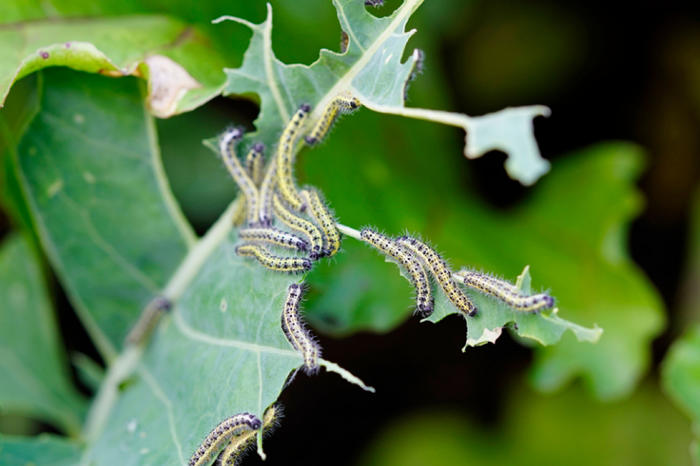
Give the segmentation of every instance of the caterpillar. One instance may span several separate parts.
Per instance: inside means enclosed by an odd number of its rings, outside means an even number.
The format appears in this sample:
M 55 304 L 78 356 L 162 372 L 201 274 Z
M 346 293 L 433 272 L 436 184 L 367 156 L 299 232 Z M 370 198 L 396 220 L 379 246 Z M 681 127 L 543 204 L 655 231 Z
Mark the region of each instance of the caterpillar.
M 219 456 L 213 466 L 234 466 L 238 464 L 248 449 L 253 445 L 257 435 L 257 431 L 247 431 L 233 438 L 229 444 Z M 279 422 L 279 420 L 282 416 L 282 408 L 278 405 L 271 405 L 265 412 L 262 423 L 263 435 L 267 434 L 273 430 Z
M 323 254 L 329 256 L 333 256 L 339 251 L 341 242 L 340 239 L 340 234 L 335 226 L 335 222 L 331 213 L 325 204 L 321 200 L 317 190 L 313 189 L 305 189 L 300 192 L 306 205 L 309 209 L 312 216 L 320 226 L 323 232 L 324 243 Z
M 299 306 L 303 290 L 301 285 L 294 283 L 289 286 L 287 295 L 281 319 L 281 323 L 282 329 L 287 339 L 294 349 L 302 353 L 304 360 L 304 369 L 309 375 L 317 372 L 319 368 L 320 348 L 310 333 L 301 319 L 299 311 Z
M 512 284 L 502 280 L 478 272 L 467 270 L 461 270 L 455 274 L 463 280 L 464 285 L 494 297 L 503 302 L 510 307 L 522 312 L 536 312 L 553 307 L 554 303 L 554 299 L 550 296 L 544 293 L 532 295 L 524 295 Z
M 281 257 L 273 255 L 268 249 L 262 246 L 250 244 L 243 244 L 236 247 L 235 253 L 241 256 L 255 258 L 260 264 L 269 269 L 275 271 L 293 273 L 300 273 L 305 272 L 311 269 L 312 265 L 311 261 L 307 258 L 293 257 Z
M 421 241 L 411 237 L 403 236 L 395 241 L 405 247 L 422 260 L 449 299 L 462 314 L 470 316 L 476 315 L 477 311 L 477 307 L 455 283 L 452 277 L 452 272 L 442 257 L 434 250 Z
M 136 323 L 129 332 L 126 339 L 127 343 L 134 345 L 139 344 L 145 341 L 155 327 L 162 315 L 170 310 L 172 306 L 172 302 L 167 298 L 163 296 L 157 296 L 147 304 Z
M 263 171 L 264 167 L 264 144 L 260 143 L 255 143 L 246 155 L 246 170 L 255 185 L 259 186 L 263 179 L 264 173 Z
M 258 217 L 260 225 L 265 226 L 271 226 L 273 222 L 273 217 L 272 200 L 275 195 L 276 187 L 278 182 L 276 168 L 273 160 L 266 173 L 260 186 L 259 195 L 259 213 Z
M 243 134 L 241 130 L 237 128 L 230 128 L 225 131 L 219 141 L 220 152 L 225 164 L 231 175 L 238 185 L 246 199 L 246 205 L 247 219 L 249 224 L 255 224 L 258 220 L 257 216 L 258 208 L 258 191 L 255 184 L 236 156 L 235 145 Z
M 418 76 L 418 75 L 423 73 L 425 55 L 422 49 L 414 49 L 412 56 L 414 60 L 412 68 L 410 73 L 404 85 L 403 94 L 405 102 L 407 99 L 409 86 Z
M 247 228 L 239 231 L 239 238 L 245 241 L 252 242 L 262 242 L 272 244 L 278 246 L 301 251 L 307 251 L 308 247 L 308 243 L 303 239 L 295 235 L 269 227 L 267 228 Z
M 325 109 L 321 117 L 309 133 L 305 138 L 306 143 L 310 145 L 314 145 L 320 142 L 328 132 L 337 118 L 342 113 L 348 113 L 357 109 L 361 104 L 359 100 L 347 93 L 334 97 Z
M 309 246 L 309 257 L 314 260 L 320 257 L 322 253 L 323 243 L 323 239 L 321 231 L 312 223 L 303 218 L 296 215 L 291 212 L 285 207 L 277 194 L 274 194 L 272 198 L 273 210 L 277 218 L 289 228 L 301 233 L 307 238 Z
M 293 209 L 298 211 L 302 210 L 303 202 L 297 191 L 293 177 L 293 166 L 296 153 L 296 143 L 301 133 L 300 132 L 310 112 L 310 106 L 307 104 L 302 104 L 296 112 L 284 130 L 280 138 L 277 150 L 276 162 L 277 180 L 279 192 L 284 199 Z
M 188 466 L 202 466 L 209 465 L 226 445 L 236 436 L 248 431 L 255 431 L 261 427 L 261 421 L 255 416 L 248 413 L 242 413 L 230 417 L 226 419 L 219 424 L 208 434 L 189 460 Z
M 384 2 L 384 0 L 365 0 L 364 4 L 367 6 L 373 7 L 375 8 L 383 6 Z
M 381 251 L 395 259 L 407 271 L 411 281 L 416 290 L 416 299 L 417 303 L 416 310 L 419 315 L 423 317 L 427 317 L 433 312 L 434 300 L 430 287 L 430 283 L 425 269 L 416 257 L 404 247 L 400 245 L 392 239 L 375 231 L 368 228 L 363 228 L 360 233 L 362 239 Z

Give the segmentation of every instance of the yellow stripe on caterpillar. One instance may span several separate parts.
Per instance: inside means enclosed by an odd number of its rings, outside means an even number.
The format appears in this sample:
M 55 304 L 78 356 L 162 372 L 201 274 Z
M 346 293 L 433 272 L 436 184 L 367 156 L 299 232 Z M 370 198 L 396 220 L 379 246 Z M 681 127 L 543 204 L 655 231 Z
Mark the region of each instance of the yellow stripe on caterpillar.
M 307 238 L 309 246 L 309 254 L 310 258 L 315 260 L 322 255 L 323 243 L 323 237 L 321 231 L 314 224 L 303 218 L 294 214 L 286 208 L 277 194 L 274 194 L 272 200 L 273 210 L 277 219 L 291 229 L 301 233 Z
M 317 190 L 308 188 L 301 191 L 301 195 L 311 215 L 320 226 L 323 233 L 324 243 L 323 250 L 323 254 L 330 257 L 334 255 L 339 251 L 341 243 L 340 234 L 336 227 L 334 218 L 326 205 L 321 199 Z
M 261 421 L 255 416 L 248 413 L 242 413 L 230 417 L 226 419 L 219 424 L 208 434 L 189 460 L 188 466 L 202 466 L 209 465 L 229 442 L 234 437 L 248 431 L 255 431 L 261 427 Z
M 427 317 L 433 312 L 434 304 L 434 299 L 430 287 L 430 283 L 426 272 L 423 266 L 417 258 L 407 249 L 392 239 L 375 231 L 368 228 L 363 228 L 360 233 L 362 239 L 382 252 L 396 260 L 404 268 L 408 274 L 412 283 L 416 290 L 416 299 L 417 303 L 416 308 L 417 313 L 423 317 Z
M 264 144 L 260 143 L 255 143 L 246 155 L 246 171 L 256 186 L 260 186 L 264 176 Z
M 514 285 L 510 283 L 485 274 L 469 270 L 461 270 L 455 274 L 463 280 L 464 285 L 488 295 L 492 296 L 501 301 L 513 309 L 524 312 L 536 312 L 553 307 L 554 303 L 554 299 L 550 296 L 544 293 L 531 295 L 523 295 Z
M 408 249 L 416 256 L 421 259 L 424 264 L 431 272 L 433 276 L 455 307 L 465 316 L 474 316 L 477 312 L 477 307 L 455 283 L 452 277 L 452 272 L 442 257 L 434 250 L 424 243 L 414 238 L 407 236 L 402 236 L 395 241 Z
M 310 132 L 305 138 L 306 144 L 313 145 L 318 144 L 327 134 L 338 116 L 342 113 L 349 113 L 359 108 L 361 104 L 359 100 L 348 93 L 344 93 L 338 95 L 330 101 L 323 113 Z
M 245 454 L 255 442 L 257 435 L 257 431 L 247 431 L 232 439 L 228 445 L 219 456 L 213 466 L 234 466 L 238 465 Z M 278 424 L 282 416 L 281 407 L 275 404 L 269 407 L 265 412 L 262 425 L 263 435 L 269 434 Z
M 231 128 L 226 130 L 219 140 L 219 147 L 221 155 L 229 172 L 239 187 L 241 192 L 245 196 L 246 204 L 247 220 L 249 224 L 255 224 L 258 220 L 257 216 L 258 208 L 258 192 L 257 187 L 236 156 L 235 145 L 239 141 L 243 134 L 241 130 L 237 128 Z
M 306 327 L 300 316 L 299 306 L 303 290 L 301 285 L 294 283 L 289 286 L 287 295 L 281 319 L 281 323 L 282 329 L 287 339 L 294 349 L 302 353 L 304 360 L 304 371 L 310 374 L 317 372 L 319 368 L 320 348 Z
M 293 167 L 296 154 L 296 145 L 301 133 L 304 123 L 308 116 L 310 109 L 309 104 L 302 104 L 288 123 L 279 140 L 275 162 L 276 163 L 277 179 L 279 192 L 283 199 L 295 210 L 300 211 L 302 208 L 303 202 L 298 193 L 293 176 Z
M 265 228 L 247 228 L 239 231 L 239 238 L 248 242 L 262 242 L 290 249 L 295 249 L 299 251 L 308 251 L 308 243 L 303 239 L 293 234 L 289 233 L 269 227 Z
M 273 255 L 268 249 L 262 246 L 251 244 L 243 244 L 236 247 L 236 255 L 255 258 L 260 264 L 269 269 L 275 271 L 291 273 L 302 273 L 311 269 L 312 265 L 311 261 L 307 258 L 297 257 L 282 257 Z

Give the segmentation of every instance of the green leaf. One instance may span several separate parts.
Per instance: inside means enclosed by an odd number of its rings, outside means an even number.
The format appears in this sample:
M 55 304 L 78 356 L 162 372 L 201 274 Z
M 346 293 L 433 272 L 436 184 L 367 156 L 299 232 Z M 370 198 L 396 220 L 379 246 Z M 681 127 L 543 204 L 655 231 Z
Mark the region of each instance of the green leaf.
M 20 437 L 0 436 L 0 464 L 7 465 L 28 465 L 74 466 L 79 463 L 81 452 L 81 447 L 78 443 L 70 442 L 62 438 L 52 435 L 43 434 L 36 437 L 28 438 Z
M 374 111 L 437 122 L 463 128 L 467 133 L 465 156 L 475 158 L 494 148 L 507 151 L 510 158 L 506 165 L 508 174 L 528 186 L 549 170 L 549 164 L 540 157 L 532 131 L 532 118 L 537 115 L 545 115 L 549 110 L 540 106 L 507 109 L 497 113 L 480 117 L 470 117 L 466 115 L 404 106 L 404 87 L 411 77 L 418 56 L 415 52 L 405 62 L 401 63 L 407 41 L 416 31 L 405 31 L 406 23 L 423 0 L 407 0 L 388 17 L 378 18 L 370 14 L 362 2 L 353 0 L 334 0 L 341 28 L 349 36 L 347 50 L 341 54 L 322 48 L 318 60 L 309 66 L 285 64 L 276 58 L 271 47 L 272 9 L 268 4 L 268 18 L 260 25 L 235 17 L 222 17 L 245 25 L 254 32 L 241 68 L 226 70 L 227 80 L 224 93 L 242 95 L 254 93 L 260 97 L 261 111 L 255 123 L 258 132 L 249 136 L 273 146 L 279 131 L 301 103 L 308 103 L 314 107 L 311 120 L 315 121 L 320 118 L 327 104 L 339 94 L 347 92 L 359 98 L 364 106 Z
M 463 266 L 494 273 L 513 282 L 525 265 L 530 265 L 535 291 L 545 288 L 556 298 L 560 317 L 589 328 L 597 325 L 606 331 L 597 345 L 581 345 L 564 333 L 561 343 L 548 348 L 538 348 L 533 380 L 542 389 L 554 390 L 575 376 L 583 376 L 601 398 L 614 398 L 628 394 L 649 365 L 649 344 L 664 326 L 661 300 L 626 252 L 626 225 L 639 209 L 642 202 L 633 184 L 642 167 L 642 154 L 636 146 L 620 143 L 602 144 L 557 160 L 553 173 L 536 186 L 521 204 L 499 212 L 463 190 L 463 168 L 448 155 L 450 135 L 444 129 L 414 122 L 408 123 L 365 112 L 344 120 L 326 144 L 301 159 L 307 181 L 320 187 L 336 211 L 341 223 L 353 226 L 374 225 L 392 235 L 418 232 L 433 243 L 456 270 Z M 378 256 L 347 238 L 335 264 L 312 271 L 310 281 L 314 288 L 322 287 L 319 294 L 312 296 L 307 306 L 311 320 L 318 328 L 336 335 L 361 330 L 389 331 L 409 316 L 411 287 L 398 275 L 394 264 L 377 264 Z M 392 143 L 382 144 L 383 157 L 376 157 L 376 143 L 391 134 Z M 481 341 L 478 321 L 469 330 L 469 338 Z M 375 296 L 369 313 L 363 296 Z M 492 332 L 500 333 L 499 325 L 484 321 Z M 490 319 L 492 314 L 482 313 L 481 319 Z M 520 332 L 532 332 L 519 324 Z M 557 334 L 544 335 L 549 342 Z M 344 182 L 337 182 L 340 173 Z
M 280 316 L 288 285 L 298 278 L 272 272 L 234 254 L 236 235 L 232 230 L 233 204 L 201 240 L 194 240 L 175 206 L 162 173 L 152 119 L 142 106 L 138 80 L 117 80 L 56 69 L 46 71 L 40 110 L 18 147 L 20 178 L 44 247 L 87 328 L 112 361 L 87 419 L 85 461 L 100 464 L 169 464 L 185 462 L 205 435 L 224 418 L 245 411 L 262 417 L 265 408 L 276 400 L 289 374 L 301 365 L 302 357 L 291 348 L 280 327 Z M 164 318 L 147 348 L 130 346 L 116 354 L 128 329 L 134 324 L 142 308 L 156 295 L 163 295 L 175 302 L 171 315 Z M 331 362 L 321 360 L 321 365 L 355 383 L 361 382 Z
M 0 249 L 0 371 L 3 375 L 3 382 L 0 386 L 0 406 L 2 410 L 26 415 L 53 423 L 65 432 L 78 434 L 86 408 L 85 401 L 77 392 L 71 383 L 52 308 L 38 259 L 29 242 L 20 235 L 11 235 L 4 240 Z
M 208 38 L 195 28 L 175 19 L 162 16 L 145 15 L 116 18 L 51 20 L 28 22 L 0 26 L 0 106 L 4 101 L 13 83 L 27 74 L 49 66 L 65 66 L 78 70 L 115 76 L 141 76 L 148 78 L 149 88 L 148 100 L 150 109 L 156 116 L 165 117 L 195 108 L 219 94 L 225 80 L 222 70 L 228 63 L 212 48 Z

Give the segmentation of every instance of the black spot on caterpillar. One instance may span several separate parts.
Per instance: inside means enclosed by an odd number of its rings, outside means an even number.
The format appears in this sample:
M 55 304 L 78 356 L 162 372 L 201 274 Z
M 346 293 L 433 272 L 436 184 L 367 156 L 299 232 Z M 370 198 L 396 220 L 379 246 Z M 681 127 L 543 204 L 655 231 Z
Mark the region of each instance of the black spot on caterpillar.
M 464 285 L 476 290 L 494 297 L 514 309 L 525 312 L 536 312 L 553 307 L 554 303 L 554 299 L 547 294 L 523 295 L 513 284 L 482 273 L 468 270 L 461 270 L 455 274 L 463 279 Z
M 301 105 L 285 128 L 280 138 L 278 145 L 276 159 L 277 182 L 280 195 L 294 210 L 301 211 L 303 202 L 298 193 L 293 177 L 293 166 L 296 153 L 296 143 L 301 134 L 300 132 L 310 112 L 310 107 L 306 104 Z
M 313 338 L 300 317 L 299 306 L 303 290 L 302 286 L 298 284 L 293 284 L 288 287 L 288 292 L 281 319 L 281 323 L 282 329 L 287 339 L 294 349 L 302 353 L 304 360 L 304 369 L 309 375 L 317 372 L 319 368 L 320 347 Z
M 281 257 L 273 255 L 268 249 L 262 246 L 250 244 L 243 244 L 236 247 L 236 254 L 246 257 L 253 257 L 263 266 L 271 270 L 290 273 L 300 273 L 305 272 L 311 269 L 312 265 L 311 261 L 307 258 L 289 257 Z
M 246 170 L 255 185 L 259 186 L 263 180 L 264 172 L 264 144 L 260 143 L 255 143 L 246 155 Z
M 220 452 L 230 441 L 234 437 L 248 431 L 254 431 L 260 428 L 262 422 L 255 416 L 248 413 L 241 413 L 228 418 L 223 421 L 219 424 L 208 434 L 189 460 L 188 466 L 204 466 L 210 464 Z
M 233 438 L 227 447 L 221 453 L 214 464 L 214 466 L 234 466 L 238 465 L 245 454 L 256 441 L 257 431 L 247 431 Z M 280 405 L 275 404 L 269 407 L 264 413 L 262 426 L 264 435 L 268 435 L 278 424 L 282 416 L 282 410 Z
M 396 260 L 405 269 L 409 276 L 412 283 L 416 290 L 416 299 L 417 303 L 416 310 L 419 315 L 423 317 L 427 317 L 433 312 L 434 304 L 429 280 L 426 272 L 423 266 L 420 262 L 412 253 L 392 239 L 368 228 L 363 228 L 360 233 L 361 238 L 373 246 Z
M 172 303 L 169 299 L 163 296 L 157 296 L 150 301 L 144 309 L 135 325 L 131 329 L 127 336 L 126 341 L 130 344 L 135 345 L 140 344 L 146 340 L 162 316 L 171 309 Z
M 314 145 L 320 142 L 326 135 L 339 115 L 342 113 L 348 113 L 353 111 L 360 107 L 361 102 L 356 98 L 346 93 L 334 97 L 325 109 L 322 115 L 310 132 L 305 138 L 306 143 L 310 145 Z
M 246 200 L 246 205 L 247 219 L 249 224 L 255 224 L 258 220 L 258 192 L 257 187 L 240 162 L 237 157 L 235 149 L 235 144 L 239 141 L 243 134 L 241 130 L 237 128 L 228 128 L 219 139 L 219 147 L 222 157 L 229 172 L 239 187 Z
M 301 195 L 312 216 L 320 226 L 323 232 L 324 243 L 323 244 L 323 254 L 329 256 L 333 256 L 339 251 L 341 243 L 340 240 L 340 234 L 336 228 L 335 221 L 330 211 L 326 205 L 321 199 L 316 189 L 308 188 L 301 191 Z
M 248 242 L 263 242 L 291 249 L 295 249 L 301 251 L 305 251 L 309 248 L 307 242 L 303 239 L 295 235 L 283 231 L 268 227 L 269 228 L 247 228 L 239 231 L 239 238 Z
M 408 249 L 424 263 L 445 293 L 449 299 L 462 314 L 466 316 L 474 316 L 477 312 L 477 307 L 455 283 L 452 277 L 452 272 L 442 257 L 434 250 L 424 243 L 412 237 L 404 236 L 397 239 L 396 241 Z
M 285 207 L 277 194 L 274 194 L 272 202 L 273 204 L 273 210 L 277 218 L 283 223 L 290 228 L 305 235 L 309 244 L 309 248 L 310 258 L 315 260 L 322 255 L 323 239 L 321 231 L 312 223 L 301 217 L 294 214 Z

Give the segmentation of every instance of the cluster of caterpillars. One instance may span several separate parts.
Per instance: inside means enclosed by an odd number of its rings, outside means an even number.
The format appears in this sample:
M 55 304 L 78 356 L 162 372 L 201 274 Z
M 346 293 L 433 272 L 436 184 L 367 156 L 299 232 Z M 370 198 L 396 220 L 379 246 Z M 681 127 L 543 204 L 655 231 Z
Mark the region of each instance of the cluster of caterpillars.
M 316 259 L 335 255 L 340 250 L 341 238 L 332 213 L 316 188 L 306 187 L 299 189 L 296 184 L 293 171 L 294 162 L 302 141 L 311 146 L 317 144 L 324 138 L 339 115 L 360 108 L 359 100 L 347 94 L 341 94 L 332 99 L 315 125 L 309 125 L 310 106 L 304 103 L 298 108 L 282 132 L 273 157 L 265 168 L 263 144 L 258 143 L 253 145 L 243 161 L 239 160 L 236 149 L 243 133 L 239 128 L 227 129 L 219 140 L 219 150 L 228 170 L 238 186 L 245 201 L 234 214 L 234 223 L 242 226 L 238 237 L 243 241 L 236 249 L 237 255 L 253 258 L 268 269 L 291 273 L 301 273 L 309 271 Z M 276 247 L 294 251 L 298 255 L 275 255 L 269 247 Z
M 202 466 L 209 465 L 214 461 L 214 466 L 232 466 L 240 464 L 240 460 L 255 442 L 258 430 L 262 427 L 263 434 L 268 434 L 277 424 L 282 415 L 280 405 L 272 405 L 266 410 L 262 421 L 254 415 L 247 413 L 238 414 L 225 419 L 212 429 L 199 446 L 189 460 L 188 466 Z
M 443 258 L 432 247 L 413 237 L 405 236 L 395 238 L 389 237 L 369 228 L 363 228 L 360 233 L 362 239 L 399 264 L 405 271 L 416 291 L 416 313 L 423 318 L 430 316 L 434 309 L 434 299 L 431 282 L 435 281 L 451 302 L 463 316 L 475 316 L 479 309 L 459 286 L 457 280 L 467 287 L 495 298 L 513 309 L 524 312 L 537 312 L 550 308 L 555 304 L 553 298 L 546 294 L 525 295 L 514 285 L 506 281 L 476 271 L 464 270 L 454 273 Z

